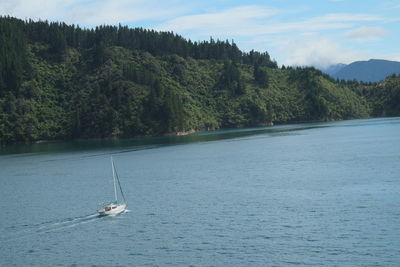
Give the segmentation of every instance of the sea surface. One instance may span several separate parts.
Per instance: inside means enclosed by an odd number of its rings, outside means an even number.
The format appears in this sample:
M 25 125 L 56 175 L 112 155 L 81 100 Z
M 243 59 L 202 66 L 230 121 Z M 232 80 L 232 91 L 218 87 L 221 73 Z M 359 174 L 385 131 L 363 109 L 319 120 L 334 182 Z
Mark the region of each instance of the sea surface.
M 289 266 L 293 265 L 338 266 L 400 266 L 400 118 L 375 119 L 286 125 L 258 128 L 214 131 L 179 137 L 166 137 L 122 140 L 51 143 L 7 146 L 0 148 L 0 266 Z M 110 159 L 112 155 L 129 205 L 126 213 L 112 217 L 97 217 L 96 210 L 101 203 L 113 200 L 113 185 Z

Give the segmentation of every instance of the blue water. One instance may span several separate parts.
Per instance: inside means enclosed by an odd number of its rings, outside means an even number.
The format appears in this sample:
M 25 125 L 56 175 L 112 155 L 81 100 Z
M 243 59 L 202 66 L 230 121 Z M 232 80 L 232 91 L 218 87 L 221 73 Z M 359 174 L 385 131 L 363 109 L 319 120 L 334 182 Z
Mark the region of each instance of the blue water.
M 0 266 L 248 266 L 332 265 L 341 266 L 400 266 L 400 118 L 377 119 L 291 125 L 200 133 L 192 136 L 137 139 L 117 141 L 100 141 L 9 146 L 0 150 Z M 109 155 L 113 155 L 128 202 L 128 212 L 114 217 L 98 217 L 95 211 L 100 203 L 114 199 Z

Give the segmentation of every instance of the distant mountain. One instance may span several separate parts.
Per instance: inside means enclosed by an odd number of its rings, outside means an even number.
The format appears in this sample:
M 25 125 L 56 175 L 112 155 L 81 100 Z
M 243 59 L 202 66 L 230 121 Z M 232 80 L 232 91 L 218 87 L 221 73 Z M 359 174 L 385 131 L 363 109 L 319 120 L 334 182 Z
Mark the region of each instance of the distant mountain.
M 321 69 L 322 71 L 331 76 L 335 75 L 336 73 L 348 65 L 340 63 L 338 64 L 330 65 L 330 66 L 324 69 Z
M 367 61 L 358 61 L 342 67 L 338 66 L 343 64 L 334 65 L 328 69 L 334 70 L 336 67 L 339 70 L 330 72 L 324 71 L 335 78 L 347 80 L 354 80 L 366 82 L 376 82 L 384 80 L 387 77 L 393 74 L 400 74 L 400 62 L 384 60 L 375 59 L 371 59 Z

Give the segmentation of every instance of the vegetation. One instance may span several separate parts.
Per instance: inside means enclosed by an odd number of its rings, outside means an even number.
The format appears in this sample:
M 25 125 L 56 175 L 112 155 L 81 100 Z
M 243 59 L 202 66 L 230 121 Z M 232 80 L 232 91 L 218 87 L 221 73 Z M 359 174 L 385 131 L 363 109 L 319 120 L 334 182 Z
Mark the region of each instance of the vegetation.
M 369 100 L 369 103 L 371 107 L 371 116 L 375 117 L 394 116 L 400 116 L 400 76 L 393 74 L 381 82 L 372 84 L 371 83 L 365 84 L 358 84 L 355 90 L 363 97 Z
M 195 130 L 205 130 L 226 127 L 237 127 L 275 123 L 346 119 L 372 116 L 396 115 L 400 114 L 400 78 L 395 76 L 379 84 L 362 84 L 354 82 L 335 81 L 328 76 L 312 68 L 279 68 L 268 54 L 251 51 L 247 53 L 240 51 L 233 41 L 210 40 L 205 42 L 192 42 L 170 32 L 157 32 L 140 28 L 132 29 L 122 26 L 101 26 L 94 29 L 82 29 L 77 26 L 43 21 L 24 21 L 9 17 L 0 17 L 0 143 L 32 142 L 38 140 L 127 137 L 157 135 Z

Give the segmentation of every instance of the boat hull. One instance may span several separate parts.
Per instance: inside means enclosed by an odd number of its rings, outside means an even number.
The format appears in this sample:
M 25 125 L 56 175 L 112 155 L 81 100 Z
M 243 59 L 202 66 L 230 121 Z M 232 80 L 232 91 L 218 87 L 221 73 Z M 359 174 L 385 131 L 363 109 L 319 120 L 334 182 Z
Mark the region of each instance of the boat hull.
M 125 211 L 126 209 L 126 204 L 124 203 L 122 204 L 115 205 L 115 207 L 111 207 L 110 209 L 107 209 L 107 207 L 101 208 L 103 209 L 98 210 L 99 215 L 102 216 L 116 215 L 121 213 Z

